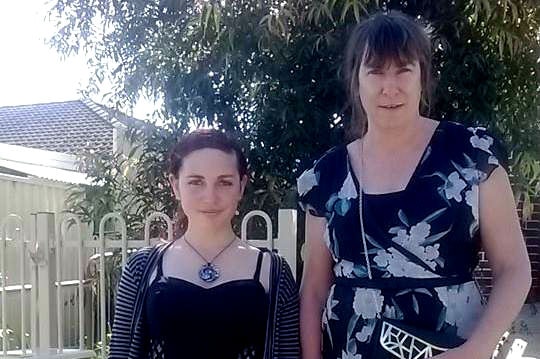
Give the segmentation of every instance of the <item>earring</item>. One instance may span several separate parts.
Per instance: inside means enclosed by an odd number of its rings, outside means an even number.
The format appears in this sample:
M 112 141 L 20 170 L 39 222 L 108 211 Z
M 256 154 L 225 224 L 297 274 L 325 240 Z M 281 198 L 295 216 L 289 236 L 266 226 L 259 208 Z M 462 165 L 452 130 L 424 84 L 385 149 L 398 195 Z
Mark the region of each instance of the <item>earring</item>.
M 235 211 L 235 215 L 238 216 L 240 213 L 238 209 Z

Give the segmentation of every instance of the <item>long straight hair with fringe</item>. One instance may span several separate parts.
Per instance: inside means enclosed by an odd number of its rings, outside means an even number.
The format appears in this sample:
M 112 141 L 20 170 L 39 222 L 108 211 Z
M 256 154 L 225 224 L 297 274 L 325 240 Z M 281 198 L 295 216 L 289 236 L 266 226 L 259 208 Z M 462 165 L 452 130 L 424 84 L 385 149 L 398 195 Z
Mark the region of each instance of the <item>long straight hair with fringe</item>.
M 412 18 L 398 11 L 391 11 L 387 13 L 379 12 L 362 21 L 353 28 L 346 46 L 344 66 L 344 77 L 348 101 L 348 105 L 351 109 L 352 117 L 351 125 L 348 136 L 352 139 L 361 137 L 367 132 L 367 120 L 365 111 L 360 100 L 359 83 L 359 70 L 362 63 L 371 67 L 382 67 L 391 62 L 402 65 L 418 60 L 421 72 L 421 85 L 422 91 L 420 111 L 429 114 L 431 96 L 433 89 L 431 41 L 427 29 L 418 23 Z

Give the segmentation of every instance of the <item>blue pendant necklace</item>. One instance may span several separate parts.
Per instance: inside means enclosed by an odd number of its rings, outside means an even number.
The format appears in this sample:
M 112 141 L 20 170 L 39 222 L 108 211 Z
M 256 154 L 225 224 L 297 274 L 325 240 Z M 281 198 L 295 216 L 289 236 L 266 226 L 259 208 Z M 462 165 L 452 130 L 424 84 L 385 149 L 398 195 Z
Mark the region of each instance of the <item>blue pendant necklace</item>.
M 232 240 L 214 256 L 211 260 L 207 260 L 187 239 L 184 234 L 183 238 L 187 245 L 206 263 L 202 265 L 198 272 L 199 278 L 205 282 L 210 283 L 216 281 L 220 276 L 220 270 L 213 262 L 235 242 L 236 238 Z

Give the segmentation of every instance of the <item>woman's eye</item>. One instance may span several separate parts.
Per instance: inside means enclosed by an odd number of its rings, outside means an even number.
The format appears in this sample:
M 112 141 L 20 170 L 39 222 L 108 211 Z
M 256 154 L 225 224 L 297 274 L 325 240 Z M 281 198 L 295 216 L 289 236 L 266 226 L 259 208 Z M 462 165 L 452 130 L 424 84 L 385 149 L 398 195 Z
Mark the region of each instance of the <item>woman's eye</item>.
M 190 185 L 197 186 L 202 184 L 202 181 L 198 180 L 191 180 L 193 181 L 189 181 L 188 184 Z
M 233 184 L 232 182 L 228 181 L 222 181 L 220 182 L 222 186 L 232 186 Z
M 401 68 L 398 72 L 399 74 L 403 73 L 407 73 L 413 71 L 409 68 Z
M 368 74 L 373 75 L 379 75 L 383 73 L 382 70 L 378 69 L 371 69 L 373 70 L 369 70 L 368 73 Z

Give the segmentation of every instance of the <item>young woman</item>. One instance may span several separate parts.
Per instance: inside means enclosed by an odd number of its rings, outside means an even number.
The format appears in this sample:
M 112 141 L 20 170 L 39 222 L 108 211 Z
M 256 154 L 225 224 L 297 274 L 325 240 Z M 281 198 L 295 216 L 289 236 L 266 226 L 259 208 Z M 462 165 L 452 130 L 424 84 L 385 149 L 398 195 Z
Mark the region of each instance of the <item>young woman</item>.
M 482 127 L 467 128 L 455 122 L 440 122 L 420 115 L 420 107 L 427 103 L 431 80 L 431 46 L 427 34 L 414 20 L 398 12 L 386 14 L 380 13 L 365 20 L 354 29 L 347 47 L 345 64 L 348 98 L 352 108 L 356 140 L 330 150 L 298 179 L 298 189 L 302 205 L 306 208 L 306 233 L 307 253 L 301 292 L 301 332 L 303 359 L 372 358 L 382 339 L 374 329 L 385 319 L 393 325 L 427 331 L 430 336 L 464 343 L 433 357 L 439 359 L 484 359 L 490 357 L 501 335 L 509 326 L 523 304 L 531 282 L 530 267 L 507 174 L 503 166 L 505 159 L 499 143 Z M 481 245 L 485 251 L 493 270 L 493 287 L 488 305 L 483 305 L 479 291 L 472 278 Z M 383 349 L 394 350 L 412 343 L 396 342 Z
M 231 223 L 248 180 L 246 160 L 238 145 L 223 133 L 215 130 L 199 130 L 188 134 L 170 152 L 170 183 L 185 215 L 183 235 L 170 243 L 140 250 L 130 258 L 124 270 L 118 289 L 116 308 L 110 348 L 110 358 L 206 358 L 210 359 L 271 358 L 299 358 L 299 320 L 297 287 L 289 267 L 283 258 L 269 251 L 261 251 L 238 238 L 233 231 Z

